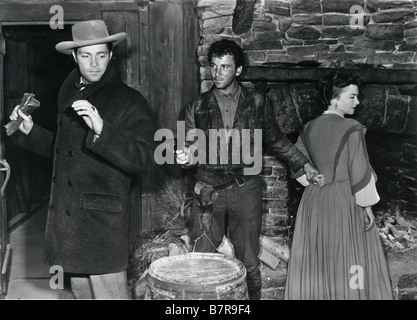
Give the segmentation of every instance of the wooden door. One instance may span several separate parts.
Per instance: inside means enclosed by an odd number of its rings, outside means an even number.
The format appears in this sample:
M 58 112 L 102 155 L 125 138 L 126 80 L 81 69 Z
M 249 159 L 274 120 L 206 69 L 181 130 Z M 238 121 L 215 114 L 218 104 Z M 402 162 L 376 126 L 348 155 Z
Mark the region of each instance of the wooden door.
M 4 191 L 10 175 L 10 168 L 5 160 L 4 147 L 4 131 L 0 129 L 0 272 L 1 270 L 0 279 L 0 298 L 7 294 L 7 280 L 10 267 L 11 255 L 11 251 L 8 239 L 7 225 L 8 219 L 7 220 L 6 199 Z M 5 41 L 2 34 L 2 30 L 0 25 L 0 111 L 3 115 L 3 57 L 5 53 Z

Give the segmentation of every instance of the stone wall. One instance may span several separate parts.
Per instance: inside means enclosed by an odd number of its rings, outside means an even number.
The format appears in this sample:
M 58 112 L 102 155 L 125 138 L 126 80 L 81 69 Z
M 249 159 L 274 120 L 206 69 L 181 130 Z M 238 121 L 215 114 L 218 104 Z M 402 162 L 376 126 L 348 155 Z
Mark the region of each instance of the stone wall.
M 319 60 L 323 66 L 329 66 L 337 60 L 348 60 L 357 63 L 380 65 L 390 68 L 417 68 L 416 52 L 417 48 L 417 20 L 415 14 L 417 10 L 417 1 L 409 0 L 256 0 L 251 29 L 244 34 L 236 35 L 232 28 L 234 11 L 236 4 L 236 0 L 198 0 L 197 11 L 200 21 L 201 42 L 198 51 L 203 92 L 211 84 L 207 70 L 208 63 L 205 57 L 209 46 L 215 40 L 226 37 L 234 40 L 241 44 L 246 54 L 249 66 L 275 62 L 299 62 L 305 60 Z M 360 16 L 354 8 L 363 10 Z
M 253 20 L 248 31 L 242 34 L 235 34 L 233 28 L 233 16 L 237 1 L 199 0 L 197 4 L 197 12 L 200 19 L 200 30 L 201 38 L 197 53 L 200 66 L 201 92 L 205 91 L 212 85 L 206 54 L 211 43 L 222 38 L 234 40 L 243 47 L 247 60 L 246 68 L 279 63 L 296 63 L 306 60 L 314 60 L 320 63 L 322 68 L 330 68 L 344 65 L 367 68 L 410 70 L 417 69 L 417 20 L 415 14 L 417 10 L 417 1 L 403 0 L 257 0 L 253 12 Z M 417 79 L 412 83 L 366 83 L 360 95 L 361 105 L 353 116 L 368 128 L 367 141 L 372 164 L 379 177 L 377 185 L 382 200 L 375 208 L 377 212 L 406 213 L 417 214 Z M 293 142 L 305 123 L 319 115 L 322 111 L 317 101 L 317 81 L 286 82 L 260 82 L 243 82 L 246 86 L 268 85 L 268 95 L 274 102 L 276 122 Z M 291 180 L 287 181 L 286 165 L 270 157 L 265 157 L 263 175 L 266 181 L 263 203 L 263 234 L 282 238 L 288 235 L 288 226 L 295 211 L 302 188 Z M 363 10 L 363 16 L 349 14 L 352 6 Z M 363 17 L 363 26 L 358 28 L 358 17 Z

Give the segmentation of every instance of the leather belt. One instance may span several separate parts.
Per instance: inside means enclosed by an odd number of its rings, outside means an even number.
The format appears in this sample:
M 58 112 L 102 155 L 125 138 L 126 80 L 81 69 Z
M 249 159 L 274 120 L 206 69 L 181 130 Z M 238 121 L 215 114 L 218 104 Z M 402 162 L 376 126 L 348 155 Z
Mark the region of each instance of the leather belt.
M 234 181 L 221 185 L 213 186 L 213 190 L 217 192 L 220 192 L 229 190 L 235 187 L 240 187 L 244 185 L 249 179 L 253 177 L 252 175 L 250 176 L 245 176 L 241 175 L 239 176 L 234 176 Z

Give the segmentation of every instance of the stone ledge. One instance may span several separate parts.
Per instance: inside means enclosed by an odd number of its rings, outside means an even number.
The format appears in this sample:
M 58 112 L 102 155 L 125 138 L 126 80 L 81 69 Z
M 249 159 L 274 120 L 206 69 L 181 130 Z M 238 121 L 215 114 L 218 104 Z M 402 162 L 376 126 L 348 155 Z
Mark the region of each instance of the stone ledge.
M 272 66 L 247 66 L 240 76 L 240 80 L 245 81 L 250 81 L 254 82 L 258 81 L 281 82 L 315 82 L 317 81 L 329 73 L 338 69 L 355 74 L 365 83 L 380 84 L 410 84 L 417 83 L 417 70 L 403 69 L 389 69 L 367 68 L 283 68 Z

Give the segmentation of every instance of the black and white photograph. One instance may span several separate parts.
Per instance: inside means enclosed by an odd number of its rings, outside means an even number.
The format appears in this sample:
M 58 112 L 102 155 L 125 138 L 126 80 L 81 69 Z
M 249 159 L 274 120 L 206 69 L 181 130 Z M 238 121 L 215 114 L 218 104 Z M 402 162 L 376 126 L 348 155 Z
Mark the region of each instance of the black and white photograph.
M 263 305 L 272 311 L 280 300 L 417 300 L 417 0 L 41 0 L 0 1 L 0 300 L 51 300 L 128 300 L 155 312 L 155 318 L 237 316 L 249 318 L 262 311 Z

